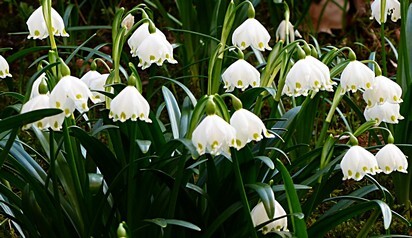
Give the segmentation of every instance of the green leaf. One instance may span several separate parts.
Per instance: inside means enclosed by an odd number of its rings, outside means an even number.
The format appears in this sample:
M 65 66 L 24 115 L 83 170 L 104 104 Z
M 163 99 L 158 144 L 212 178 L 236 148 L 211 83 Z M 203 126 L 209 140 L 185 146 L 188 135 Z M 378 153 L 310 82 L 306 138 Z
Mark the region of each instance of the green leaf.
M 144 219 L 144 221 L 153 223 L 161 227 L 162 228 L 166 228 L 168 224 L 169 225 L 175 225 L 183 227 L 197 231 L 201 231 L 201 229 L 197 226 L 189 222 L 181 220 L 173 219 L 155 218 L 153 219 Z
M 0 131 L 5 131 L 9 130 L 13 128 L 18 128 L 23 126 L 24 125 L 35 122 L 44 118 L 45 117 L 56 115 L 62 112 L 62 110 L 58 109 L 39 109 L 41 110 L 36 110 L 17 115 L 11 116 L 5 119 L 0 120 Z
M 177 102 L 173 94 L 167 87 L 163 86 L 162 85 L 162 89 L 163 95 L 168 113 L 174 139 L 180 138 L 181 136 L 179 133 L 179 124 L 181 116 L 181 113 Z
M 270 185 L 263 183 L 256 183 L 254 184 L 246 184 L 245 187 L 248 187 L 256 191 L 261 199 L 265 208 L 267 214 L 269 218 L 273 218 L 275 213 L 275 198 L 274 193 Z
M 264 163 L 271 169 L 273 170 L 275 167 L 273 162 L 269 157 L 265 156 L 257 156 L 254 158 L 260 160 Z

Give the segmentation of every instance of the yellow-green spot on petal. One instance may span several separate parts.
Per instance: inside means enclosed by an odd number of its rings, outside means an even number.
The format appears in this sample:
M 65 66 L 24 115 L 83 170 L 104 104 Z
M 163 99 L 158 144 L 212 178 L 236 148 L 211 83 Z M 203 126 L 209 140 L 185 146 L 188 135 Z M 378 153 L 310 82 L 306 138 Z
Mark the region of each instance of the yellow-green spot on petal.
M 132 114 L 131 118 L 133 119 L 137 119 L 137 115 L 136 114 Z
M 40 36 L 40 34 L 39 30 L 35 30 L 34 33 L 35 36 Z
M 236 145 L 240 147 L 242 144 L 242 142 L 238 139 L 236 139 Z
M 253 136 L 253 137 L 255 140 L 259 139 L 259 134 L 258 133 L 254 133 Z
M 126 120 L 126 114 L 123 112 L 121 112 L 120 117 L 121 120 Z
M 395 95 L 394 97 L 393 95 L 393 100 L 396 101 L 398 101 L 398 97 Z
M 203 145 L 200 143 L 198 143 L 198 146 L 199 150 L 203 150 Z
M 218 141 L 213 141 L 212 145 L 211 143 L 211 148 L 214 149 L 218 146 Z
M 366 82 L 366 87 L 368 90 L 371 86 L 371 83 L 369 82 L 367 84 Z
M 86 103 L 82 103 L 82 109 L 85 110 L 87 109 L 87 107 Z
M 141 113 L 139 116 L 139 118 L 143 119 L 145 117 L 144 114 L 145 113 Z
M 365 172 L 369 169 L 365 166 L 361 168 L 363 169 L 364 173 Z
M 403 166 L 399 166 L 398 170 L 403 170 Z
M 275 230 L 280 230 L 282 227 L 283 226 L 277 225 L 275 228 Z
M 384 102 L 384 98 L 380 97 L 379 100 L 380 103 L 383 103 Z
M 241 45 L 242 47 L 246 47 L 246 43 L 243 41 L 242 40 Z
M 5 73 L 8 74 L 9 74 L 9 70 L 7 69 L 5 69 Z
M 57 121 L 55 121 L 53 126 L 55 127 L 53 128 L 57 128 L 55 129 L 59 128 L 59 125 Z
M 81 96 L 83 95 L 79 94 L 74 95 L 76 96 L 76 99 L 81 99 L 83 97 Z
M 157 58 L 155 56 L 151 55 L 150 55 L 149 59 L 152 61 L 153 61 Z
M 139 63 L 142 64 L 143 62 L 143 60 L 141 59 L 139 59 Z
M 296 82 L 295 85 L 297 89 L 300 89 L 301 88 L 301 84 L 298 82 Z
M 348 170 L 348 176 L 352 176 L 353 172 L 350 170 Z
M 316 87 L 319 86 L 320 82 L 316 80 L 315 80 L 314 84 Z
M 238 80 L 237 85 L 237 86 L 242 87 L 243 86 L 243 82 L 240 80 Z
M 391 170 L 389 166 L 385 166 L 385 170 L 388 172 Z
M 373 105 L 372 104 L 371 100 L 368 100 L 367 104 L 369 107 Z
M 358 180 L 361 176 L 359 172 L 356 172 L 355 176 Z
M 354 90 L 356 90 L 356 85 L 351 85 L 351 89 Z
M 260 49 L 264 48 L 264 43 L 263 42 L 259 42 L 258 45 L 258 46 Z
M 64 110 L 65 114 L 68 115 L 70 114 L 70 110 L 67 108 L 65 109 Z
M 0 76 L 3 76 L 4 75 L 3 71 L 0 70 Z
M 169 59 L 170 57 L 169 53 L 168 55 L 167 53 L 165 56 L 166 59 Z
M 396 121 L 396 116 L 393 115 L 389 118 L 391 118 L 391 121 Z
M 257 86 L 257 82 L 255 81 L 253 82 L 252 83 L 253 88 L 254 87 Z
M 56 100 L 55 106 L 56 104 L 56 108 L 60 108 L 61 107 L 61 103 L 57 101 Z
M 43 129 L 43 124 L 40 120 L 37 124 L 37 126 L 39 129 Z

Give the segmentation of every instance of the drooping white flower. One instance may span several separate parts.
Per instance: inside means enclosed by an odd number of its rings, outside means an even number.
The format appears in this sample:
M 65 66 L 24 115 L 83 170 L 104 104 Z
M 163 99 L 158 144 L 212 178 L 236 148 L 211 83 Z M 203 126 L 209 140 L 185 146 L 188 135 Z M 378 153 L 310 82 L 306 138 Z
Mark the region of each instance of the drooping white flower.
M 192 136 L 192 142 L 196 148 L 199 155 L 207 153 L 214 155 L 219 155 L 221 154 L 230 159 L 230 152 L 229 147 L 236 147 L 236 129 L 224 120 L 224 119 L 214 114 L 205 117 L 194 130 Z
M 110 74 L 101 74 L 95 70 L 90 70 L 84 75 L 79 79 L 82 81 L 87 85 L 90 90 L 95 91 L 105 91 L 104 85 L 106 84 L 106 81 L 109 75 Z M 97 103 L 105 101 L 105 96 L 102 94 L 98 92 L 92 92 L 93 98 L 95 99 L 95 103 Z
M 124 88 L 110 103 L 110 109 L 109 118 L 113 119 L 113 121 L 118 121 L 124 122 L 129 119 L 135 121 L 138 119 L 145 122 L 150 123 L 153 121 L 149 118 L 150 108 L 149 104 L 146 100 L 134 86 L 129 85 Z
M 86 84 L 79 79 L 75 77 L 71 76 L 63 76 L 55 86 L 50 94 L 50 103 L 51 107 L 62 109 L 65 113 L 66 117 L 70 116 L 73 112 L 75 108 L 80 112 L 84 112 L 88 111 L 87 102 L 89 98 L 96 104 L 96 100 L 93 96 Z
M 123 20 L 121 24 L 122 27 L 124 27 L 128 30 L 130 30 L 134 24 L 134 16 L 130 14 L 128 14 Z
M 257 20 L 253 18 L 249 18 L 242 23 L 239 27 L 234 30 L 232 37 L 232 44 L 238 47 L 242 50 L 246 49 L 247 47 L 251 46 L 256 49 L 261 51 L 273 49 L 268 45 L 270 39 L 270 35 L 264 26 Z
M 270 134 L 263 123 L 262 120 L 253 113 L 247 110 L 242 108 L 243 109 L 236 110 L 233 114 L 230 120 L 230 124 L 235 128 L 236 132 L 236 142 L 239 149 L 244 147 L 248 143 L 253 140 L 255 141 L 259 141 L 263 138 L 262 134 L 268 138 L 273 138 L 275 135 Z
M 402 95 L 402 88 L 395 82 L 388 78 L 384 76 L 377 76 L 374 81 L 373 88 L 364 91 L 363 97 L 366 103 L 367 103 L 367 107 L 372 107 L 376 104 L 383 104 L 386 102 L 397 104 L 403 101 L 401 97 Z
M 286 39 L 288 39 L 290 43 L 295 41 L 295 37 L 299 37 L 300 38 L 302 37 L 297 29 L 295 32 L 294 27 L 291 23 L 290 21 L 286 22 L 286 20 L 282 20 L 278 27 L 276 31 L 276 41 L 283 40 L 281 41 L 286 41 Z M 286 28 L 287 25 L 287 30 Z
M 12 77 L 12 76 L 9 71 L 9 65 L 5 58 L 4 57 L 0 55 L 0 78 Z
M 342 89 L 342 95 L 346 92 L 350 91 L 354 93 L 359 89 L 371 89 L 374 84 L 375 76 L 374 72 L 368 67 L 364 64 L 356 60 L 353 60 L 348 64 L 342 72 L 340 80 L 341 85 Z
M 377 104 L 374 106 L 365 108 L 364 115 L 366 120 L 376 120 L 378 126 L 382 121 L 384 122 L 394 124 L 396 124 L 401 120 L 405 118 L 400 114 L 400 105 L 387 102 L 383 103 L 385 104 Z
M 251 214 L 252 220 L 255 227 L 259 226 L 261 224 L 273 219 L 287 215 L 285 211 L 281 205 L 275 200 L 275 209 L 274 216 L 273 218 L 269 218 L 265 209 L 263 202 L 260 202 L 252 209 Z M 280 231 L 282 230 L 287 231 L 287 217 L 284 217 L 269 223 L 259 230 L 262 230 L 263 235 L 273 231 Z
M 43 14 L 42 7 L 40 6 L 39 8 L 35 10 L 29 18 L 26 23 L 29 29 L 29 32 L 28 39 L 43 39 L 48 37 L 49 35 L 46 24 Z M 57 11 L 52 8 L 51 9 L 52 30 L 55 36 L 60 36 L 67 37 L 70 35 L 66 32 L 65 28 L 64 23 L 62 18 Z
M 396 145 L 389 143 L 384 146 L 384 147 L 380 149 L 376 155 L 377 162 L 382 171 L 386 174 L 388 174 L 392 172 L 393 171 L 397 171 L 405 173 L 407 173 L 408 163 L 407 159 L 405 155 Z
M 149 28 L 149 23 L 146 22 L 141 25 L 136 29 L 128 40 L 128 44 L 131 50 L 130 52 L 132 55 L 132 57 L 136 57 L 137 55 L 137 53 L 136 52 L 138 48 L 143 41 L 145 39 L 150 35 Z M 158 36 L 163 38 L 166 39 L 165 35 L 158 29 L 156 27 L 156 33 Z
M 46 117 L 42 119 L 32 123 L 24 125 L 21 129 L 26 130 L 28 129 L 32 126 L 36 127 L 41 130 L 48 129 L 50 126 L 53 130 L 57 131 L 61 129 L 61 126 L 64 120 L 65 116 L 64 112 L 61 113 L 50 117 Z M 24 113 L 36 110 L 53 108 L 54 107 L 50 107 L 49 96 L 48 94 L 40 94 L 32 98 L 24 104 L 23 104 L 22 108 L 21 113 Z
M 391 20 L 394 22 L 401 18 L 400 9 L 400 2 L 397 0 L 386 0 L 386 4 L 384 14 L 384 19 L 383 24 L 387 21 L 387 14 L 391 15 Z M 371 19 L 373 19 L 373 18 L 380 24 L 382 23 L 381 20 L 381 4 L 382 0 L 375 0 L 371 5 L 372 14 Z
M 374 175 L 377 173 L 381 172 L 377 163 L 375 156 L 371 153 L 365 149 L 360 146 L 356 145 L 350 148 L 346 153 L 343 158 L 340 164 L 341 169 L 343 174 L 343 180 L 349 179 L 353 179 L 357 181 L 361 180 L 366 174 L 370 174 Z
M 44 73 L 42 73 L 33 83 L 31 90 L 30 99 L 35 97 L 39 95 L 40 95 L 39 89 L 40 83 L 41 85 L 42 80 L 46 80 L 47 78 L 46 79 L 46 74 Z M 49 94 L 49 92 L 46 93 Z
M 240 88 L 243 92 L 248 86 L 256 87 L 260 85 L 260 74 L 258 70 L 246 61 L 243 59 L 239 59 L 227 68 L 222 75 L 222 79 L 225 85 L 224 86 L 227 92 L 233 91 L 235 87 Z
M 302 95 L 307 96 L 310 90 L 317 92 L 320 90 L 333 91 L 333 87 L 336 83 L 330 79 L 330 75 L 329 68 L 323 63 L 317 59 L 311 56 L 306 56 L 305 58 L 297 61 L 292 67 L 286 76 L 285 85 L 282 92 L 287 95 L 296 97 Z

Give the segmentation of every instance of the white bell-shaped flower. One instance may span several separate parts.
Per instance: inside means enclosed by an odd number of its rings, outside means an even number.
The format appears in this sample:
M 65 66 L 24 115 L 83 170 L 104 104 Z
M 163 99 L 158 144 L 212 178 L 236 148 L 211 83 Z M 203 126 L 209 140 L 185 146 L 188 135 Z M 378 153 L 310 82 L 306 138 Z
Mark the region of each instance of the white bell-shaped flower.
M 97 103 L 93 96 L 86 84 L 79 79 L 75 77 L 71 76 L 63 76 L 59 81 L 53 89 L 50 95 L 50 106 L 61 109 L 65 112 L 66 117 L 70 116 L 73 112 L 75 108 L 80 112 L 84 112 L 88 111 L 87 102 L 89 98 L 95 103 Z
M 178 62 L 173 58 L 173 48 L 171 44 L 160 34 L 156 32 L 161 32 L 157 30 L 155 33 L 152 33 L 144 39 L 137 49 L 136 54 L 139 58 L 139 62 L 138 66 L 144 69 L 150 67 L 152 63 L 156 63 L 160 67 L 166 59 L 171 64 L 174 64 Z
M 43 39 L 48 37 L 49 35 L 43 14 L 42 8 L 41 6 L 35 10 L 31 15 L 29 18 L 26 23 L 29 29 L 29 32 L 28 39 Z M 51 9 L 52 30 L 55 36 L 60 36 L 67 37 L 70 35 L 66 32 L 65 28 L 64 23 L 62 18 L 57 11 L 52 8 Z
M 356 60 L 353 60 L 348 64 L 342 72 L 340 80 L 342 91 L 341 93 L 343 94 L 350 91 L 354 93 L 359 89 L 365 89 L 363 90 L 371 89 L 374 84 L 375 76 L 374 72 L 368 67 L 364 64 Z
M 146 22 L 142 24 L 136 29 L 128 40 L 128 44 L 131 50 L 130 53 L 132 54 L 132 58 L 137 56 L 137 50 L 141 43 L 150 35 L 149 28 L 149 23 Z M 156 31 L 154 34 L 158 35 L 156 36 L 165 39 L 166 41 L 166 36 L 157 28 L 156 27 Z
M 285 85 L 282 92 L 289 96 L 307 96 L 310 90 L 317 92 L 320 90 L 333 91 L 333 87 L 336 83 L 330 79 L 330 75 L 329 68 L 323 63 L 317 59 L 311 56 L 306 56 L 305 58 L 297 61 L 292 67 L 286 76 Z
M 243 59 L 239 59 L 227 68 L 222 75 L 222 79 L 225 85 L 224 86 L 227 92 L 233 91 L 235 87 L 240 88 L 243 92 L 248 86 L 256 87 L 260 85 L 260 74 L 258 70 L 246 61 Z
M 256 49 L 261 51 L 268 50 L 272 49 L 268 44 L 270 40 L 270 36 L 268 32 L 264 26 L 257 20 L 253 18 L 249 18 L 242 23 L 239 27 L 234 30 L 232 37 L 232 44 L 238 47 L 242 50 L 246 49 L 247 47 L 251 46 Z
M 387 14 L 391 15 L 391 20 L 394 22 L 401 18 L 400 6 L 400 2 L 397 0 L 386 0 L 386 4 L 384 14 L 384 19 L 383 23 L 387 22 Z M 375 19 L 380 25 L 381 23 L 381 6 L 382 0 L 375 0 L 371 5 L 372 14 L 371 19 Z
M 385 104 L 377 104 L 374 106 L 369 108 L 365 108 L 364 115 L 366 120 L 376 120 L 378 126 L 382 121 L 384 122 L 394 124 L 396 124 L 401 120 L 405 118 L 400 114 L 400 105 L 387 102 L 383 103 Z
M 393 171 L 397 171 L 405 173 L 407 173 L 408 163 L 407 159 L 404 153 L 395 145 L 391 143 L 389 143 L 384 146 L 384 147 L 380 149 L 376 155 L 377 162 L 382 171 L 386 174 L 388 174 L 392 172 Z
M 0 55 L 0 78 L 12 77 L 12 76 L 9 71 L 9 65 L 5 58 L 4 57 Z
M 276 231 L 280 231 L 282 230 L 287 231 L 287 220 L 286 213 L 282 206 L 275 199 L 275 210 L 274 217 L 270 218 L 268 216 L 264 206 L 263 202 L 260 202 L 252 209 L 251 214 L 252 220 L 255 227 L 256 227 L 272 219 L 274 219 L 279 217 L 286 216 L 285 217 L 275 220 L 269 223 L 262 228 L 259 230 L 261 230 L 263 235 L 264 235 L 270 232 Z
M 150 123 L 153 121 L 149 118 L 150 108 L 149 104 L 147 101 L 135 87 L 130 85 L 124 88 L 110 103 L 110 109 L 109 118 L 113 119 L 113 121 L 117 121 L 124 122 L 129 119 L 133 121 L 137 121 L 137 119 Z
M 84 75 L 79 79 L 82 81 L 87 85 L 90 90 L 95 91 L 105 91 L 104 85 L 106 84 L 106 81 L 109 75 L 110 74 L 101 74 L 95 70 L 90 70 Z M 102 94 L 98 92 L 92 92 L 93 98 L 95 99 L 95 103 L 97 103 L 105 101 L 105 96 Z
M 377 173 L 381 172 L 377 163 L 375 156 L 371 153 L 365 149 L 360 146 L 356 145 L 350 148 L 346 153 L 343 158 L 340 164 L 341 169 L 343 174 L 343 180 L 349 179 L 353 179 L 357 181 L 361 180 L 366 174 L 370 174 L 374 175 Z
M 53 130 L 57 131 L 61 129 L 61 126 L 64 120 L 65 116 L 64 112 L 61 113 L 53 116 L 47 117 L 32 123 L 24 125 L 21 129 L 26 130 L 33 126 L 41 130 L 48 129 L 50 126 Z M 36 110 L 43 109 L 48 109 L 53 107 L 50 107 L 49 96 L 48 94 L 40 94 L 32 98 L 24 104 L 23 104 L 22 108 L 21 113 L 24 113 Z
M 402 95 L 402 88 L 395 82 L 388 78 L 384 76 L 377 76 L 374 81 L 373 88 L 364 91 L 363 97 L 366 103 L 367 103 L 367 107 L 372 107 L 376 104 L 383 104 L 387 102 L 395 104 L 401 103 L 403 101 L 401 97 Z
M 295 41 L 295 37 L 299 37 L 300 38 L 302 37 L 298 31 L 297 29 L 295 32 L 294 27 L 291 23 L 290 21 L 286 22 L 286 20 L 282 20 L 278 27 L 276 31 L 276 41 L 277 41 L 281 40 L 285 42 L 287 38 L 289 40 L 289 44 L 290 43 Z
M 270 134 L 263 123 L 262 120 L 253 113 L 247 110 L 242 108 L 243 109 L 236 110 L 233 114 L 230 120 L 230 124 L 235 128 L 236 132 L 236 143 L 239 149 L 244 147 L 248 143 L 253 140 L 255 141 L 259 141 L 263 138 L 262 134 L 267 138 L 273 138 L 275 135 Z
M 33 83 L 31 90 L 30 99 L 35 97 L 39 95 L 40 95 L 39 89 L 40 83 L 41 85 L 42 80 L 47 80 L 46 75 L 45 73 L 42 73 Z M 46 93 L 49 94 L 49 92 Z
M 221 154 L 230 159 L 230 152 L 229 147 L 236 147 L 236 129 L 224 120 L 224 119 L 214 114 L 205 117 L 194 130 L 192 136 L 192 142 L 196 148 L 199 155 L 207 153 L 214 155 L 219 155 Z

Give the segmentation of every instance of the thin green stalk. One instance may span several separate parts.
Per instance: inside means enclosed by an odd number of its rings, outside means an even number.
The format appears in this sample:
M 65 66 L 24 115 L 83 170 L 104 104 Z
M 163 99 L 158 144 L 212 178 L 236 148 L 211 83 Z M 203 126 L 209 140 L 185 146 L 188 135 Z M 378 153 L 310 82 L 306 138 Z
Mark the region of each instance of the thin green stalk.
M 387 76 L 387 62 L 386 57 L 385 36 L 385 32 L 384 23 L 381 23 L 380 30 L 381 28 L 381 39 L 382 59 L 382 63 L 383 75 Z
M 168 218 L 173 219 L 175 214 L 176 206 L 178 198 L 179 190 L 181 186 L 184 175 L 185 165 L 186 159 L 184 158 L 180 158 L 178 164 L 178 169 L 176 173 L 176 177 L 175 180 L 171 194 L 169 202 L 168 217 Z M 170 225 L 166 229 L 164 238 L 165 237 L 172 237 L 172 230 Z
M 247 197 L 244 187 L 243 181 L 240 169 L 240 166 L 237 157 L 235 149 L 231 149 L 233 164 L 232 162 L 235 175 L 236 182 L 238 187 L 241 198 L 241 201 L 243 205 L 245 215 L 247 219 L 249 230 L 251 237 L 257 238 L 258 237 L 253 222 L 252 218 L 250 214 L 250 208 Z
M 366 238 L 369 232 L 374 225 L 377 218 L 378 218 L 380 214 L 380 210 L 376 209 L 372 212 L 372 213 L 367 221 L 360 231 L 357 236 L 357 238 Z
M 129 139 L 130 143 L 129 164 L 128 174 L 127 195 L 127 223 L 131 229 L 129 230 L 134 230 L 134 227 L 137 215 L 135 212 L 136 202 L 135 198 L 136 194 L 136 188 L 135 173 L 138 169 L 138 164 L 137 166 L 136 159 L 138 158 L 137 153 L 136 143 L 138 126 L 136 122 L 131 122 L 130 125 L 131 126 L 130 131 L 130 137 Z

